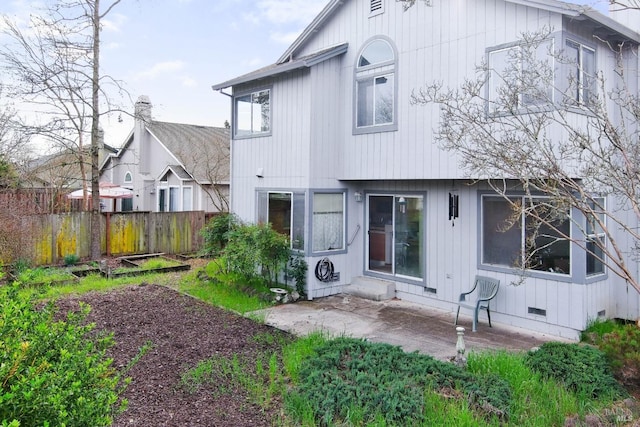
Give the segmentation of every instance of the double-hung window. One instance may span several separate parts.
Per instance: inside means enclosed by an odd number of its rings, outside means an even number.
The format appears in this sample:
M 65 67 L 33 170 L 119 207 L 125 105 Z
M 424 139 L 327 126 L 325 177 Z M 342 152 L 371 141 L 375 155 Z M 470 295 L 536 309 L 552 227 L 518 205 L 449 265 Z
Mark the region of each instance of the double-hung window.
M 234 113 L 235 119 L 234 136 L 239 138 L 257 136 L 263 136 L 271 132 L 271 89 L 263 89 L 261 90 L 241 95 L 234 97 Z
M 567 215 L 559 214 L 549 199 L 541 198 L 532 200 L 525 197 L 510 197 L 508 200 L 500 196 L 484 195 L 482 199 L 482 251 L 481 255 L 483 264 L 519 268 L 523 266 L 527 269 L 566 275 L 570 275 L 570 232 L 571 222 Z
M 354 134 L 397 130 L 396 105 L 396 55 L 395 50 L 390 41 L 384 38 L 376 38 L 366 44 L 358 58 L 355 71 Z
M 567 65 L 569 84 L 568 96 L 569 100 L 583 106 L 589 106 L 596 95 L 596 81 L 595 76 L 596 72 L 595 51 L 594 49 L 571 39 L 567 39 L 565 43 L 565 54 Z

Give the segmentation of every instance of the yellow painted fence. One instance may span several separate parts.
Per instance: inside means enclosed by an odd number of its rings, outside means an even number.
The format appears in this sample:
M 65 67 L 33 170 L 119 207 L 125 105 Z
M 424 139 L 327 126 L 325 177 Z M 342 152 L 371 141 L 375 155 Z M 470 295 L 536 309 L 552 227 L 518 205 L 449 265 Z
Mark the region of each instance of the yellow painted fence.
M 112 256 L 151 253 L 184 254 L 196 252 L 202 248 L 202 238 L 199 231 L 205 226 L 205 213 L 201 210 L 187 212 L 122 212 L 101 214 L 101 246 L 103 255 Z M 21 218 L 21 236 L 16 236 L 20 241 L 25 254 L 37 266 L 61 263 L 67 255 L 76 255 L 81 258 L 88 258 L 90 253 L 91 212 L 78 212 L 77 213 L 46 215 L 28 215 Z

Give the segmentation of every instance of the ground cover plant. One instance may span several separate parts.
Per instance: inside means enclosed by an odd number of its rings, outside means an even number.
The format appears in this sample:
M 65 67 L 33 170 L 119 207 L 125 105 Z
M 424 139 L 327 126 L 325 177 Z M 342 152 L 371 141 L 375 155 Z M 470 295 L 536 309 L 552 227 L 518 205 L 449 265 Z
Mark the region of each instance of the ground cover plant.
M 273 305 L 264 282 L 256 281 L 252 289 L 240 276 L 228 272 L 220 259 L 203 264 L 197 259 L 198 265 L 187 273 L 157 274 L 111 280 L 97 276 L 84 277 L 77 286 L 51 286 L 45 295 L 59 298 L 57 304 L 63 312 L 78 310 L 80 300 L 94 307 L 85 319 L 95 324 L 95 331 L 113 332 L 114 345 L 107 350 L 115 368 L 121 369 L 147 345 L 148 350 L 127 374 L 132 380 L 122 396 L 128 400 L 128 409 L 114 418 L 114 426 L 147 425 L 321 426 L 486 425 L 541 426 L 585 423 L 589 416 L 604 425 L 631 425 L 640 415 L 619 407 L 617 402 L 603 394 L 596 398 L 540 373 L 528 365 L 525 353 L 494 352 L 468 355 L 468 370 L 460 370 L 451 364 L 435 361 L 425 356 L 404 353 L 397 347 L 346 338 L 333 339 L 319 334 L 297 339 L 254 320 L 233 313 L 246 313 Z M 335 378 L 344 387 L 335 387 L 330 378 Z M 331 365 L 335 376 L 324 374 Z M 226 305 L 233 306 L 233 310 L 218 308 Z M 33 287 L 19 291 L 34 293 Z M 197 295 L 197 299 L 187 296 L 181 292 Z
M 90 310 L 87 306 L 82 306 L 78 312 L 70 313 L 62 320 L 56 320 L 54 307 L 51 303 L 37 310 L 33 300 L 21 296 L 16 285 L 0 287 L 0 421 L 4 425 L 80 425 L 103 426 L 111 425 L 114 414 L 126 407 L 126 401 L 118 402 L 118 396 L 123 390 L 120 376 L 112 367 L 106 352 L 114 343 L 111 335 L 105 334 L 92 335 L 93 325 L 83 322 Z

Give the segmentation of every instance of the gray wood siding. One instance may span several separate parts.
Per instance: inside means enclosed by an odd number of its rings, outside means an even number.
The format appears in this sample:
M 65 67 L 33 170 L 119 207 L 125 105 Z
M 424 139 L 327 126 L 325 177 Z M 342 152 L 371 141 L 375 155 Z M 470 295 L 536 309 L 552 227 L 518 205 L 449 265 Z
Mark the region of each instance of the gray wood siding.
M 259 85 L 236 87 L 234 91 L 244 91 L 264 87 L 272 87 L 271 98 L 272 119 L 270 136 L 232 140 L 232 211 L 247 221 L 255 221 L 255 188 L 280 189 L 302 188 L 308 187 L 309 183 L 311 111 L 310 107 L 312 99 L 310 86 L 309 70 L 289 73 L 284 77 L 263 82 Z M 258 178 L 255 174 L 259 168 L 263 169 L 263 178 Z

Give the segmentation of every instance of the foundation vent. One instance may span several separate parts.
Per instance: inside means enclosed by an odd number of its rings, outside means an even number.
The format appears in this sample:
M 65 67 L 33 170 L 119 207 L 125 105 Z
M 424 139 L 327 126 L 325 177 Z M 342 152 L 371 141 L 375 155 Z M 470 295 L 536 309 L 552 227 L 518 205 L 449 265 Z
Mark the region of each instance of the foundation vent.
M 532 307 L 528 307 L 528 313 L 542 316 L 546 316 L 546 310 L 538 308 Z

